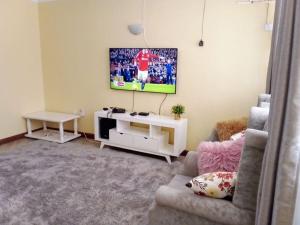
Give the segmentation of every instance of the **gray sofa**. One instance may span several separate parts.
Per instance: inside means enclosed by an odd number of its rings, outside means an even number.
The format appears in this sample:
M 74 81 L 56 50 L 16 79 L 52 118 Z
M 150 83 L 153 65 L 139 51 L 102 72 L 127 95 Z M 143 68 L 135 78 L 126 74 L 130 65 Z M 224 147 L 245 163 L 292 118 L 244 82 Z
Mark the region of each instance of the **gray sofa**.
M 267 94 L 260 94 L 258 98 L 258 102 L 257 106 L 260 107 L 269 108 L 271 100 L 271 95 Z
M 184 170 L 181 175 L 176 175 L 168 185 L 161 186 L 156 192 L 155 203 L 149 213 L 149 219 L 150 225 L 253 225 L 255 220 L 256 200 L 261 167 L 265 146 L 266 146 L 268 133 L 263 129 L 268 117 L 268 108 L 256 107 L 252 107 L 250 114 L 248 128 L 246 131 L 245 145 L 242 153 L 238 175 L 238 183 L 236 187 L 235 193 L 232 201 L 220 199 L 216 199 L 205 197 L 195 195 L 189 188 L 185 187 L 185 184 L 198 174 L 197 167 L 197 152 L 189 152 L 186 157 L 184 163 Z M 212 138 L 215 138 L 213 134 Z

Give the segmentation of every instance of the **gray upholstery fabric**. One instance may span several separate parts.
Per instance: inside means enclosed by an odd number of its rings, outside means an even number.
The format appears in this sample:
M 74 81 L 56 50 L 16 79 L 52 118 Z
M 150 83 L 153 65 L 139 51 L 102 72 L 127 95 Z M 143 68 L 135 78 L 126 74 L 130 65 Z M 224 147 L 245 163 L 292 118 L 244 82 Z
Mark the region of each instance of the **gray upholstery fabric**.
M 211 142 L 218 141 L 219 141 L 218 134 L 217 135 L 217 130 L 214 128 L 207 140 L 208 141 L 213 141 Z
M 168 186 L 182 191 L 187 193 L 191 193 L 191 189 L 188 188 L 184 185 L 187 183 L 192 179 L 192 177 L 181 175 L 176 175 L 171 181 L 168 185 Z
M 150 221 L 149 225 L 201 225 L 220 225 L 219 223 L 213 222 L 206 219 L 202 217 L 188 213 L 185 212 L 181 210 L 177 210 L 173 208 L 163 206 L 155 204 L 151 210 L 150 209 L 149 217 L 149 221 Z
M 263 107 L 263 104 L 268 103 L 272 102 L 271 101 L 271 95 L 269 94 L 260 94 L 258 98 L 258 102 L 257 106 L 259 107 Z
M 270 108 L 270 103 L 268 102 L 262 102 L 259 106 L 259 107 L 266 108 Z
M 255 217 L 255 213 L 253 211 L 245 210 L 239 208 L 235 206 L 229 201 L 221 199 L 217 199 L 199 196 L 195 195 L 192 191 L 188 192 L 173 188 L 169 186 L 161 186 L 156 193 L 156 203 L 159 205 L 169 207 L 189 213 L 193 215 L 197 215 L 201 217 L 219 224 L 241 225 L 241 224 L 245 225 L 250 224 L 252 225 Z
M 272 95 L 270 113 L 269 139 L 265 153 L 259 190 L 256 225 L 282 225 L 292 225 L 295 213 L 294 209 L 296 200 L 299 176 L 300 144 L 300 79 L 300 14 L 300 0 L 277 0 L 276 4 L 274 28 L 272 46 L 267 84 L 268 84 L 268 92 L 270 91 Z
M 188 225 L 192 224 L 207 225 L 253 225 L 255 220 L 256 200 L 261 167 L 264 150 L 267 140 L 267 132 L 262 130 L 268 117 L 268 108 L 254 107 L 250 111 L 249 127 L 255 129 L 247 129 L 246 134 L 246 144 L 242 154 L 240 169 L 238 176 L 238 182 L 235 195 L 232 202 L 230 201 L 199 196 L 195 195 L 190 189 L 185 187 L 186 182 L 198 175 L 197 162 L 197 152 L 189 152 L 186 157 L 184 164 L 184 168 L 183 175 L 176 175 L 168 185 L 160 187 L 156 193 L 156 203 L 150 211 L 149 217 L 151 225 L 167 224 L 178 225 Z M 216 141 L 214 131 L 210 138 L 210 141 Z
M 256 107 L 252 107 L 250 111 L 250 117 L 248 123 L 248 128 L 259 130 L 263 130 L 264 126 L 265 126 L 265 122 L 267 121 L 269 113 L 269 109 L 267 108 Z
M 265 122 L 263 129 L 263 131 L 267 131 L 268 133 L 269 129 L 269 117 Z
M 255 211 L 256 207 L 257 199 L 257 194 L 261 169 L 262 162 L 265 148 L 267 141 L 268 133 L 264 131 L 255 130 L 251 129 L 247 129 L 244 148 L 242 154 L 238 175 L 238 183 L 236 187 L 233 199 L 233 204 L 240 208 L 247 209 Z
M 183 174 L 187 176 L 194 177 L 198 176 L 197 158 L 197 153 L 196 151 L 192 151 L 188 153 L 185 159 L 184 165 L 184 170 Z M 207 140 L 208 141 L 219 141 L 216 129 L 213 129 L 213 130 Z
M 194 177 L 198 176 L 197 157 L 197 152 L 195 151 L 190 151 L 186 156 L 185 160 L 184 161 L 184 170 L 183 175 L 187 176 Z

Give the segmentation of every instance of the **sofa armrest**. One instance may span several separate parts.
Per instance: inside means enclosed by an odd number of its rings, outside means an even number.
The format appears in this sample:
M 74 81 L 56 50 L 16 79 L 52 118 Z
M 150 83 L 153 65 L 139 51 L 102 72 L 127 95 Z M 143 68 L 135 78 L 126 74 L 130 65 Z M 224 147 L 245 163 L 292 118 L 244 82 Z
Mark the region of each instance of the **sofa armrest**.
M 184 162 L 184 166 L 183 175 L 191 177 L 195 177 L 198 176 L 198 172 L 197 161 L 198 158 L 197 153 L 196 151 L 190 151 L 186 156 Z
M 245 142 L 245 146 L 253 147 L 261 150 L 264 151 L 266 145 L 268 140 L 268 132 L 259 130 L 251 129 L 247 129 L 245 135 L 246 137 Z
M 184 162 L 184 170 L 183 175 L 187 176 L 194 177 L 198 176 L 198 168 L 197 163 L 198 159 L 198 155 L 197 151 L 190 151 L 186 156 Z M 210 141 L 212 142 L 219 141 L 216 129 L 214 128 L 210 135 L 206 141 Z
M 233 199 L 233 204 L 240 208 L 251 210 L 255 210 L 257 203 L 257 196 L 259 184 L 262 165 L 263 161 L 264 153 L 268 138 L 268 132 L 251 129 L 247 129 L 246 132 L 245 144 L 242 153 L 239 168 L 237 179 L 237 182 Z
M 169 207 L 199 216 L 215 222 L 219 224 L 242 225 L 253 225 L 255 218 L 255 212 L 253 211 L 241 209 L 233 205 L 232 202 L 226 200 L 210 198 L 206 197 L 198 196 L 191 192 L 184 191 L 167 186 L 161 186 L 156 193 L 156 203 L 159 205 Z

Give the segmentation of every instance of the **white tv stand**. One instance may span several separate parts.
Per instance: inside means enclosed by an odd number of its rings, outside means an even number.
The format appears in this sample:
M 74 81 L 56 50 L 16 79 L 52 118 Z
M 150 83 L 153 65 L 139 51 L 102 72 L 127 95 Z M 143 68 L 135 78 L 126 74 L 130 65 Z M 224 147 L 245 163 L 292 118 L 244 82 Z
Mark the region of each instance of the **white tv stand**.
M 179 120 L 175 120 L 171 117 L 153 115 L 145 116 L 132 116 L 128 113 L 120 114 L 119 113 L 113 114 L 108 114 L 108 111 L 97 111 L 94 115 L 95 141 L 96 140 L 101 142 L 100 150 L 106 145 L 118 147 L 135 151 L 157 155 L 165 157 L 168 163 L 171 164 L 171 160 L 170 156 L 178 157 L 186 148 L 187 130 L 187 119 L 183 118 Z M 116 127 L 109 130 L 109 139 L 101 138 L 100 131 L 101 130 L 100 123 L 101 118 L 110 118 L 116 120 Z

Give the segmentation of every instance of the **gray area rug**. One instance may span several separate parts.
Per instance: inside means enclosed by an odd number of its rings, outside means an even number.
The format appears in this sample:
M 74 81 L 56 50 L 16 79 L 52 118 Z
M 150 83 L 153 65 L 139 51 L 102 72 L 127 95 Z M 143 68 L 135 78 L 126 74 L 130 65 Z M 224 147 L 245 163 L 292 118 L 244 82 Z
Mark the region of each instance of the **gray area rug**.
M 168 183 L 174 175 L 182 169 L 182 162 L 176 161 L 169 165 L 164 160 L 122 151 L 107 148 L 100 151 L 96 144 L 86 144 L 81 141 L 63 144 L 59 144 L 42 141 L 34 141 L 32 142 L 17 146 L 12 150 L 0 152 L 0 224 L 23 225 L 31 224 L 44 225 L 115 225 L 142 225 L 148 223 L 148 211 L 154 200 L 154 193 L 160 185 Z

